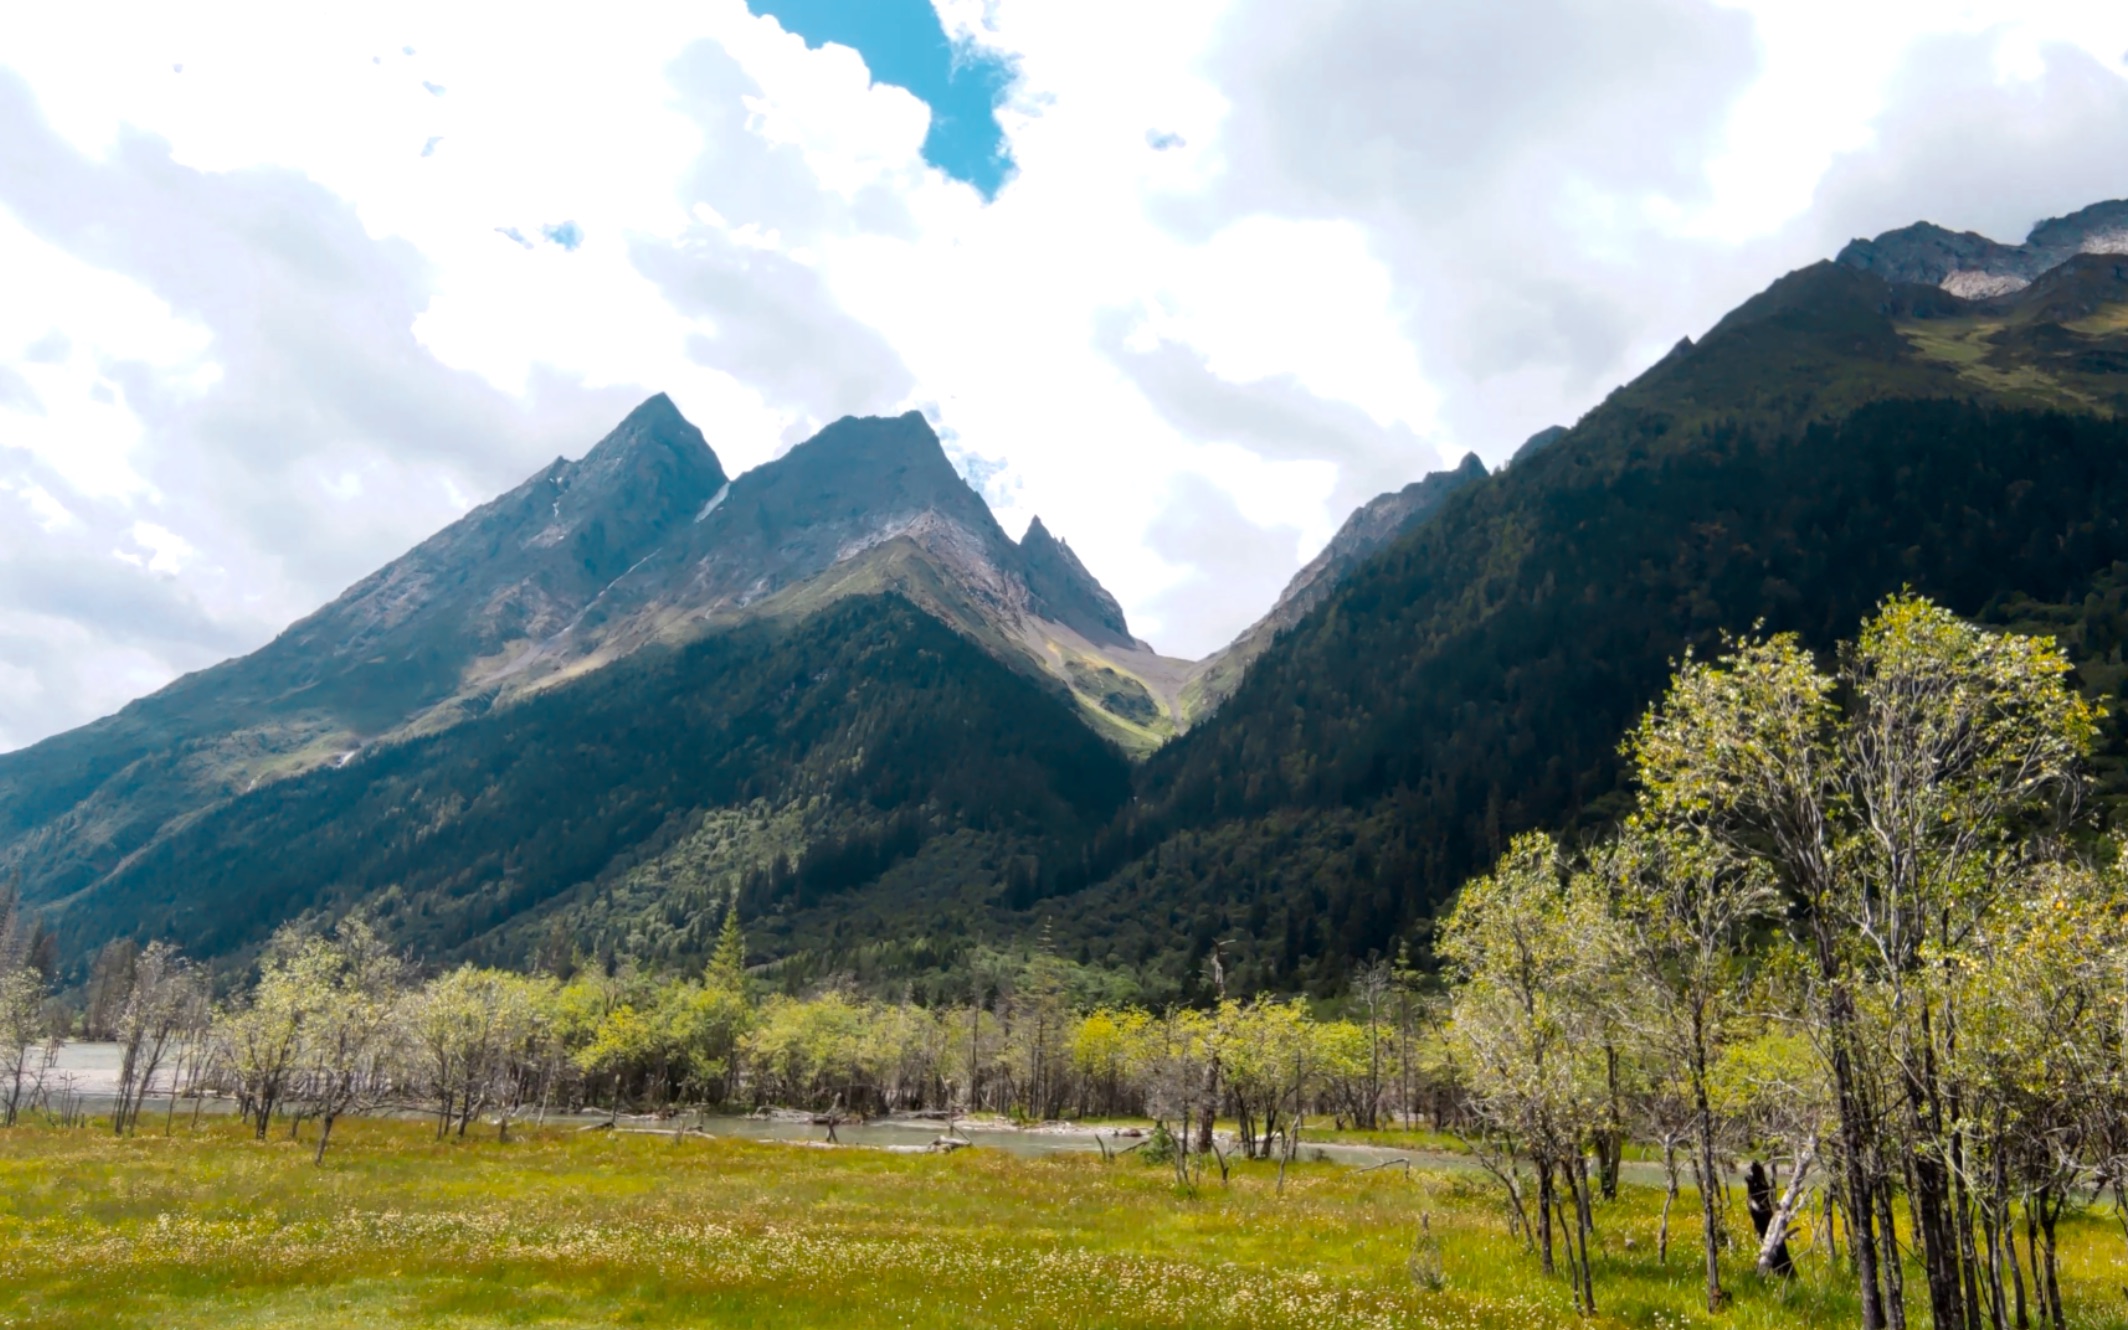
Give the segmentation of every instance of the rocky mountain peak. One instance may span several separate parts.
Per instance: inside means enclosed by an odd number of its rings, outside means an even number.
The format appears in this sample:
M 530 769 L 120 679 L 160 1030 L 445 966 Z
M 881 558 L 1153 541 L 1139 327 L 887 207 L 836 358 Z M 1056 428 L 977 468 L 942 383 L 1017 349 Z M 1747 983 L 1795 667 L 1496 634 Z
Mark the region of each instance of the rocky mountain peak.
M 659 393 L 641 403 L 581 459 L 566 468 L 567 484 L 573 490 L 603 491 L 644 479 L 676 482 L 691 492 L 707 486 L 712 494 L 728 477 L 700 430 L 684 417 L 666 394 Z
M 1120 606 L 1062 540 L 1056 538 L 1036 516 L 1018 545 L 1022 573 L 1027 583 L 1035 612 L 1045 617 L 1064 624 L 1099 646 L 1136 646 Z
M 1294 576 L 1274 606 L 1270 618 L 1294 622 L 1323 598 L 1350 570 L 1433 512 L 1449 495 L 1489 473 L 1475 453 L 1467 453 L 1455 469 L 1432 473 L 1398 490 L 1379 495 L 1353 512 L 1324 549 Z
M 1955 232 L 1924 221 L 1868 239 L 1856 239 L 1841 250 L 1835 262 L 1897 282 L 1936 286 L 1964 299 L 1988 299 L 2021 290 L 2043 274 L 2082 254 L 2128 254 L 2128 199 L 2097 203 L 2064 217 L 2045 220 L 2035 226 L 2021 245 L 2007 245 L 1974 232 Z
M 1268 648 L 1279 633 L 1292 629 L 1367 560 L 1432 517 L 1453 494 L 1489 476 L 1486 467 L 1474 453 L 1468 453 L 1454 469 L 1432 473 L 1398 490 L 1379 495 L 1354 511 L 1319 554 L 1294 575 L 1268 613 L 1227 646 L 1198 664 L 1191 711 L 1199 716 L 1218 704 L 1239 685 L 1244 669 Z
M 546 518 L 522 541 L 527 548 L 571 545 L 583 561 L 583 569 L 593 582 L 610 581 L 651 549 L 670 529 L 699 512 L 727 483 L 726 471 L 700 432 L 662 392 L 643 402 L 581 459 L 542 474 L 551 492 Z M 535 508 L 541 477 L 529 483 Z

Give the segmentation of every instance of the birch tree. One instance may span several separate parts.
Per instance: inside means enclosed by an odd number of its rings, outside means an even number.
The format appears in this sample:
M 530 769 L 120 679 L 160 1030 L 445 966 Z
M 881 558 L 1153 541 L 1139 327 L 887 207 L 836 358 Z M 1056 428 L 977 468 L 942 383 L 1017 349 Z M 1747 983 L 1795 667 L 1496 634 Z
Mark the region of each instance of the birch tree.
M 1727 854 L 1691 829 L 1667 829 L 1649 820 L 1632 819 L 1616 841 L 1595 855 L 1594 873 L 1609 891 L 1621 926 L 1614 932 L 1631 984 L 1622 987 L 1621 1019 L 1635 1027 L 1665 1065 L 1676 1070 L 1689 1095 L 1700 1179 L 1706 1306 L 1718 1311 L 1723 1299 L 1719 1265 L 1720 1226 L 1714 1182 L 1719 1175 L 1716 1120 L 1710 1089 L 1712 1072 L 1748 998 L 1746 967 L 1750 929 L 1775 907 L 1778 890 L 1763 865 Z
M 1688 661 L 1629 743 L 1648 818 L 1701 837 L 1769 873 L 1797 904 L 1836 1101 L 1839 1149 L 1865 1330 L 1906 1326 L 1902 1277 L 1893 1247 L 1893 1163 L 1906 1175 L 1934 1324 L 1941 1330 L 1966 1330 L 1979 1313 L 1957 1181 L 1965 1142 L 1945 1055 L 1958 1036 L 1958 1015 L 1937 983 L 1991 907 L 2062 849 L 2056 837 L 2084 789 L 2081 759 L 2095 741 L 2098 712 L 2066 686 L 2070 665 L 2050 640 L 1983 631 L 1909 594 L 1888 599 L 1828 673 L 1790 635 L 1739 641 L 1721 663 Z
M 1545 1272 L 1555 1270 L 1553 1219 L 1559 1219 L 1577 1307 L 1592 1316 L 1596 1308 L 1588 1246 L 1592 1218 L 1582 1152 L 1602 1112 L 1601 1042 L 1595 1029 L 1605 997 L 1612 920 L 1593 875 L 1571 873 L 1553 839 L 1539 832 L 1516 837 L 1492 874 L 1466 884 L 1442 932 L 1437 950 L 1451 970 L 1454 988 L 1451 1041 L 1483 1114 L 1528 1155 L 1537 1175 L 1537 1227 Z

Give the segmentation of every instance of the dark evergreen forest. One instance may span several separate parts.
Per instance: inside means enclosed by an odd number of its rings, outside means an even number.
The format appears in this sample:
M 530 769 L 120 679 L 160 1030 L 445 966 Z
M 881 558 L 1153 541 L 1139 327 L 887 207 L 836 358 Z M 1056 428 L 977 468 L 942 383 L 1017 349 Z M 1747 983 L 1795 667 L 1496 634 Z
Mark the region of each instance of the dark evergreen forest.
M 1129 793 L 1127 761 L 1082 724 L 1064 698 L 1007 668 L 931 617 L 896 597 L 857 597 L 794 624 L 758 622 L 678 649 L 649 652 L 428 739 L 381 748 L 346 764 L 282 781 L 211 810 L 133 859 L 61 914 L 63 937 L 77 956 L 115 933 L 171 938 L 198 956 L 242 955 L 291 917 L 330 917 L 361 904 L 396 938 L 423 956 L 495 953 L 492 934 L 573 890 L 615 879 L 682 842 L 705 809 L 750 804 L 833 807 L 836 821 L 795 863 L 771 864 L 756 909 L 802 908 L 869 880 L 936 837 L 966 832 L 1066 846 L 1110 819 Z
M 1794 631 L 1826 650 L 1884 595 L 1909 586 L 1968 616 L 2053 630 L 2078 659 L 2087 689 L 2111 688 L 2120 677 L 2122 565 L 2128 557 L 2128 424 L 2092 416 L 2006 410 L 1950 400 L 1884 401 L 1785 438 L 1740 426 L 1710 425 L 1689 435 L 1590 446 L 1580 431 L 1534 460 L 1454 497 L 1438 517 L 1361 570 L 1262 659 L 1212 721 L 1163 749 L 1139 772 L 1136 800 L 1079 860 L 1044 875 L 1048 910 L 1118 964 L 1152 963 L 1183 988 L 1214 940 L 1239 939 L 1228 971 L 1246 984 L 1335 986 L 1352 960 L 1409 948 L 1422 960 L 1435 913 L 1521 829 L 1596 830 L 1619 815 L 1620 736 L 1658 692 L 1681 653 L 1718 651 L 1724 631 Z M 2121 719 L 2113 718 L 2102 789 L 2108 803 L 2128 795 Z

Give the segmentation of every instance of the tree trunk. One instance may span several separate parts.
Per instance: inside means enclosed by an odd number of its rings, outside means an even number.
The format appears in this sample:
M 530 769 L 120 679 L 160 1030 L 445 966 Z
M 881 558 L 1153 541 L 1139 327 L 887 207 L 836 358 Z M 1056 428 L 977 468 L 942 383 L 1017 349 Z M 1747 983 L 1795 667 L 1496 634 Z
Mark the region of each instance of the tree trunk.
M 1593 1317 L 1596 1313 L 1592 1274 L 1588 1249 L 1588 1238 L 1592 1225 L 1591 1204 L 1592 1200 L 1585 1171 L 1580 1166 L 1570 1166 L 1564 1169 L 1573 1216 L 1572 1227 L 1562 1224 L 1566 1236 L 1571 1279 L 1575 1287 L 1577 1305 L 1584 1316 Z
M 1720 1310 L 1724 1296 L 1720 1281 L 1719 1258 L 1720 1227 L 1715 1191 L 1719 1175 L 1715 1151 L 1715 1127 L 1707 1089 L 1704 1049 L 1695 1052 L 1693 1072 L 1699 1157 L 1697 1163 L 1701 1186 L 1706 1305 L 1710 1313 Z
M 1211 1153 L 1212 1149 L 1219 1080 L 1219 1067 L 1217 1057 L 1207 1057 L 1202 1086 L 1202 1098 L 1197 1145 L 1197 1152 L 1202 1155 Z M 1185 1122 L 1185 1133 L 1189 1128 Z
M 1862 1330 L 1886 1330 L 1887 1320 L 1883 1282 L 1874 1226 L 1876 1208 L 1868 1154 L 1869 1117 L 1860 1093 L 1851 1054 L 1855 1018 L 1848 995 L 1836 982 L 1828 1000 L 1833 1074 L 1846 1185 L 1850 1248 L 1857 1274 Z M 1837 975 L 1834 944 L 1819 924 L 1821 968 L 1829 979 Z M 1886 1237 L 1893 1247 L 1891 1278 L 1896 1282 L 1896 1243 L 1888 1230 Z M 1903 1309 L 1897 1323 L 1904 1330 Z
M 1873 1179 L 1872 1193 L 1875 1200 L 1876 1218 L 1883 1241 L 1884 1311 L 1886 1322 L 1893 1330 L 1906 1330 L 1907 1325 L 1904 1298 L 1903 1275 L 1891 1198 L 1891 1189 L 1886 1178 Z
M 1797 1155 L 1785 1191 L 1777 1206 L 1773 1206 L 1764 1224 L 1759 1226 L 1761 1239 L 1756 1268 L 1761 1277 L 1793 1277 L 1794 1263 L 1787 1246 L 1787 1238 L 1796 1214 L 1807 1196 L 1806 1182 L 1815 1154 L 1816 1142 L 1812 1140 L 1805 1143 Z
M 2049 1202 L 2043 1193 L 2039 1207 L 2039 1231 L 2047 1248 L 2047 1315 L 2054 1318 L 2054 1330 L 2065 1330 L 2062 1318 L 2062 1282 L 2060 1268 L 2054 1259 L 2054 1222 L 2062 1213 L 2062 1202 Z
M 1538 1207 L 1538 1226 L 1541 1236 L 1541 1268 L 1546 1276 L 1556 1273 L 1552 1225 L 1555 1196 L 1554 1168 L 1550 1160 L 1537 1160 L 1537 1167 L 1539 1176 Z
M 1675 1144 L 1667 1137 L 1664 1141 L 1664 1165 L 1666 1180 L 1666 1189 L 1661 1214 L 1657 1242 L 1659 1264 L 1666 1264 L 1669 1238 L 1669 1224 L 1671 1212 L 1679 1191 Z

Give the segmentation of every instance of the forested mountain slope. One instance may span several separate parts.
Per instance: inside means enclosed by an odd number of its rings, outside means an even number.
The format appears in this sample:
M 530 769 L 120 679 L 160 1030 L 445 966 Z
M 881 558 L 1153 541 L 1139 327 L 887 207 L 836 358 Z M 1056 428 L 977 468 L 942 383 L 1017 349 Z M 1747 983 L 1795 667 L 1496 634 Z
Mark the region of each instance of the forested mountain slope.
M 1724 631 L 1793 629 L 1826 648 L 1885 594 L 1908 585 L 1969 616 L 2056 622 L 2093 686 L 2119 678 L 2119 590 L 2128 531 L 2128 259 L 2082 254 L 2008 295 L 1979 302 L 1828 262 L 1788 276 L 1611 398 L 1549 447 L 1450 497 L 1435 516 L 1365 566 L 1258 659 L 1221 710 L 1147 762 L 1133 803 L 1084 863 L 1045 872 L 1046 907 L 1101 959 L 1162 965 L 1174 986 L 1194 982 L 1204 950 L 1230 938 L 1229 984 L 1333 983 L 1350 959 L 1424 943 L 1432 914 L 1519 829 L 1596 827 L 1617 814 L 1618 742 L 1685 650 L 1715 650 Z
M 692 965 L 722 901 L 737 897 L 758 951 L 792 978 L 835 973 L 888 984 L 962 965 L 983 945 L 1046 937 L 1071 959 L 1142 977 L 1153 996 L 1202 983 L 1204 953 L 1224 942 L 1230 989 L 1335 985 L 1355 958 L 1426 947 L 1434 913 L 1521 828 L 1598 828 L 1619 809 L 1617 743 L 1680 656 L 1760 623 L 1826 647 L 1887 593 L 1908 585 L 1964 614 L 2058 631 L 2094 691 L 2118 686 L 2128 613 L 2128 256 L 2108 252 L 2112 210 L 2044 225 L 2024 247 L 1963 248 L 1939 278 L 1934 234 L 1896 233 L 1786 277 L 1496 475 L 1471 462 L 1365 507 L 1253 638 L 1231 698 L 1133 772 L 1116 743 L 1147 752 L 1176 730 L 1191 667 L 1153 654 L 1069 548 L 1038 524 L 1015 543 L 958 476 L 921 416 L 841 421 L 767 466 L 728 480 L 701 436 L 656 398 L 578 463 L 559 462 L 394 563 L 254 656 L 193 676 L 99 724 L 0 759 L 0 865 L 59 926 L 74 965 L 105 938 L 171 936 L 201 955 L 238 961 L 279 921 L 362 908 L 419 955 L 525 961 L 559 949 Z M 2115 720 L 2102 763 L 2109 800 L 2123 796 L 2128 747 Z M 2027 277 L 2035 247 L 2069 257 Z M 1934 283 L 1886 280 L 1903 263 Z
M 0 758 L 0 872 L 20 875 L 26 902 L 58 911 L 75 941 L 171 928 L 217 947 L 249 943 L 254 920 L 363 897 L 369 879 L 335 880 L 364 860 L 348 847 L 397 843 L 407 806 L 348 796 L 308 805 L 319 819 L 287 831 L 275 810 L 297 790 L 354 788 L 329 772 L 402 772 L 445 751 L 424 741 L 472 725 L 467 744 L 496 732 L 481 722 L 551 693 L 587 707 L 635 674 L 587 690 L 578 686 L 623 663 L 742 628 L 798 632 L 848 599 L 892 596 L 947 625 L 990 665 L 1006 669 L 1044 703 L 1023 717 L 1038 729 L 1057 715 L 1143 752 L 1173 729 L 1171 663 L 1131 636 L 1120 609 L 1065 545 L 1039 525 L 1015 543 L 953 468 L 922 416 L 841 420 L 773 462 L 729 480 L 702 435 L 662 395 L 648 400 L 579 462 L 558 461 L 373 574 L 257 652 L 181 680 L 109 718 Z M 429 837 L 402 882 L 480 880 L 487 842 Z M 831 794 L 796 823 L 780 820 L 778 852 L 797 860 L 868 820 L 863 810 L 821 811 L 844 796 Z M 438 945 L 464 947 L 552 885 L 481 904 L 481 923 L 435 932 Z M 634 813 L 611 825 L 587 813 L 608 853 L 651 854 Z M 872 714 L 869 694 L 833 692 L 851 725 Z M 422 789 L 462 790 L 434 772 L 412 780 Z M 595 872 L 568 855 L 539 872 Z M 506 808 L 498 824 L 522 833 L 532 824 Z M 532 787 L 512 784 L 483 797 L 508 802 Z M 269 825 L 305 842 L 283 855 Z M 596 783 L 575 790 L 595 808 L 606 795 Z M 667 811 L 679 818 L 704 805 L 679 799 Z M 184 876 L 154 875 L 182 859 Z
M 1290 630 L 1372 556 L 1433 516 L 1451 495 L 1488 474 L 1476 454 L 1467 454 L 1454 470 L 1432 473 L 1396 491 L 1385 492 L 1353 512 L 1322 551 L 1294 575 L 1268 613 L 1227 646 L 1201 662 L 1184 695 L 1185 718 L 1195 720 L 1207 715 L 1231 694 L 1249 665 L 1271 645 L 1279 633 Z
M 1072 845 L 1110 817 L 1128 794 L 1128 762 L 1077 719 L 1069 703 L 896 596 L 861 596 L 798 621 L 761 620 L 676 648 L 659 647 L 447 730 L 271 784 L 191 818 L 57 908 L 64 950 L 77 956 L 115 935 L 173 938 L 195 956 L 242 957 L 284 921 L 364 909 L 391 937 L 426 959 L 474 956 L 527 964 L 546 946 L 655 960 L 705 955 L 724 902 L 742 889 L 768 941 L 775 915 L 817 905 L 903 864 L 945 896 L 973 885 L 980 905 L 1006 877 L 1014 855 L 1036 846 Z

